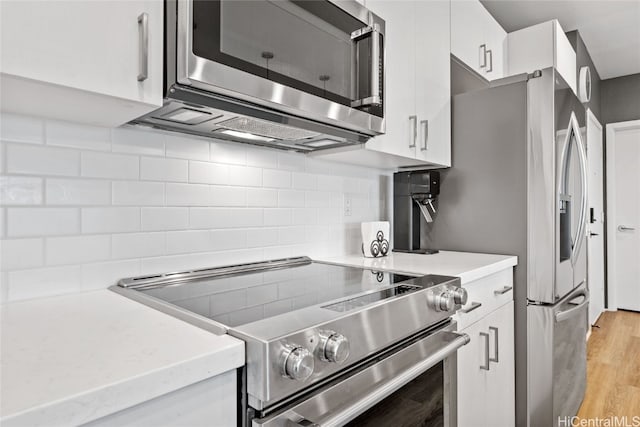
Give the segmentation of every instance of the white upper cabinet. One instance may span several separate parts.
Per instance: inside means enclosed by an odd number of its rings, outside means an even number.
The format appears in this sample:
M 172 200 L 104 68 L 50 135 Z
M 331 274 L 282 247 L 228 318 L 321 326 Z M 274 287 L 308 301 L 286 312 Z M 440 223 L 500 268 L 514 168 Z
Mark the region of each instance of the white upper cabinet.
M 507 33 L 478 0 L 451 0 L 451 53 L 468 66 L 488 80 L 501 78 L 506 75 L 505 68 Z
M 415 51 L 416 37 L 415 14 L 415 2 L 409 1 L 367 0 L 367 7 L 385 20 L 386 33 L 385 48 L 385 87 L 384 91 L 386 134 L 371 139 L 366 145 L 367 149 L 378 151 L 411 159 L 415 159 L 417 134 L 413 131 L 417 129 L 416 104 L 416 56 Z
M 416 89 L 416 114 L 418 122 L 418 140 L 416 146 L 416 155 L 419 159 L 432 164 L 444 166 L 451 166 L 451 103 L 450 70 L 450 48 L 449 37 L 450 25 L 449 21 L 450 5 L 448 1 L 421 1 L 416 3 L 416 16 L 418 21 L 416 25 Z
M 450 5 L 448 0 L 391 1 L 387 0 L 366 0 L 365 6 L 385 20 L 385 88 L 384 93 L 386 130 L 385 134 L 373 138 L 361 146 L 324 150 L 309 155 L 330 160 L 383 168 L 392 168 L 417 166 L 424 167 L 447 167 L 451 165 L 450 58 Z
M 163 56 L 163 2 L 158 0 L 97 1 L 64 1 L 34 2 L 9 0 L 0 2 L 1 26 L 1 40 L 0 83 L 3 89 L 1 97 L 2 111 L 41 116 L 105 126 L 119 126 L 162 105 Z
M 557 19 L 522 29 L 508 34 L 508 43 L 507 67 L 509 75 L 524 73 L 530 73 L 536 70 L 552 67 L 556 68 L 559 73 L 576 94 L 576 54 Z

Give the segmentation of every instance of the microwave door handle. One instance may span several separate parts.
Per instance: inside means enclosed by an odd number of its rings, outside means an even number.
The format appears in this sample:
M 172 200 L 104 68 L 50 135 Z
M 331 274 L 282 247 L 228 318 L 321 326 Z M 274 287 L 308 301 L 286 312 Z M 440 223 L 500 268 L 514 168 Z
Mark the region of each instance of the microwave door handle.
M 337 412 L 329 411 L 320 419 L 310 420 L 305 418 L 295 422 L 289 422 L 290 425 L 301 427 L 315 427 L 343 425 L 400 388 L 409 382 L 421 373 L 429 369 L 450 356 L 463 346 L 470 342 L 470 337 L 464 333 L 445 331 L 441 331 L 436 334 L 442 334 L 449 335 L 453 338 L 444 345 L 410 368 L 401 373 L 382 385 L 376 387 L 358 398 L 350 404 Z
M 350 105 L 354 108 L 373 105 L 380 105 L 382 102 L 382 89 L 381 85 L 382 59 L 383 58 L 382 51 L 383 47 L 380 41 L 380 27 L 376 22 L 367 27 L 354 31 L 351 36 L 352 41 L 356 44 L 365 37 L 370 37 L 370 57 L 371 61 L 370 66 L 370 95 L 360 99 L 356 99 L 358 96 L 360 80 L 358 76 L 359 65 L 358 64 L 358 49 L 355 45 L 353 49 L 352 74 L 354 98 Z

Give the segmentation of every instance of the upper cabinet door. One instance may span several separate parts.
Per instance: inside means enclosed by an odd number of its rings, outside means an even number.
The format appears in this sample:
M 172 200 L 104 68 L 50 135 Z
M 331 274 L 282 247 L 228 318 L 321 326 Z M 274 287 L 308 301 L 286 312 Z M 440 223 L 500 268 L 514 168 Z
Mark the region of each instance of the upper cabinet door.
M 161 105 L 163 72 L 163 2 L 156 0 L 139 0 L 117 1 L 98 0 L 94 1 L 61 1 L 39 2 L 1 1 L 2 26 L 1 67 L 3 82 L 21 85 L 25 95 L 30 95 L 29 91 L 42 94 L 40 101 L 54 110 L 49 114 L 44 110 L 41 115 L 64 118 L 65 108 L 74 109 L 69 100 L 84 101 L 83 110 L 95 109 L 95 121 L 88 117 L 85 121 L 106 125 L 119 125 Z M 3 100 L 11 105 L 3 105 L 3 110 L 28 109 L 30 106 L 18 105 L 10 92 Z M 33 105 L 33 110 L 39 113 L 43 105 Z M 79 111 L 79 121 L 85 116 Z
M 506 34 L 504 30 L 478 0 L 451 0 L 451 53 L 472 69 L 488 80 L 504 77 L 504 65 Z
M 478 73 L 483 74 L 486 67 L 486 43 L 482 21 L 482 12 L 484 8 L 478 0 L 451 0 L 451 53 L 467 65 Z
M 386 33 L 385 46 L 385 85 L 384 89 L 386 130 L 384 134 L 371 139 L 366 144 L 367 148 L 399 156 L 410 158 L 416 158 L 417 124 L 415 97 L 415 71 L 416 67 L 415 48 L 416 43 L 414 18 L 415 12 L 415 2 L 411 1 L 367 0 L 366 7 L 385 20 Z
M 416 63 L 416 113 L 418 120 L 418 141 L 416 145 L 416 158 L 441 166 L 451 166 L 451 144 L 450 45 L 450 2 L 443 0 L 427 1 L 423 0 L 416 3 L 416 47 L 415 51 Z

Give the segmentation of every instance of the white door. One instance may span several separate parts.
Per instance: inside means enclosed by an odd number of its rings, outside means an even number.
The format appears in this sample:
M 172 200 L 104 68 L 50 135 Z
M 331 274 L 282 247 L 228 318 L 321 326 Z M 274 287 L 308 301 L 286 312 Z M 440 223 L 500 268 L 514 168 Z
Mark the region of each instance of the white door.
M 602 127 L 591 110 L 587 110 L 586 142 L 588 165 L 588 187 L 589 215 L 587 249 L 588 269 L 587 281 L 590 294 L 589 319 L 590 324 L 594 324 L 599 316 L 604 310 L 604 211 L 603 190 L 604 180 L 603 169 L 604 165 L 603 160 Z
M 481 426 L 486 426 L 486 380 L 488 371 L 490 367 L 489 354 L 491 343 L 487 323 L 482 319 L 460 331 L 469 335 L 471 341 L 457 351 L 457 390 L 458 426 L 462 427 Z
M 610 302 L 608 307 L 640 311 L 640 120 L 607 124 L 607 209 L 608 213 L 607 230 L 607 241 L 609 273 L 608 278 Z
M 451 166 L 451 129 L 450 50 L 449 42 L 450 32 L 450 5 L 448 1 L 438 0 L 416 2 L 415 24 L 416 32 L 416 92 L 416 113 L 418 120 L 418 141 L 416 147 L 416 157 L 434 164 L 445 166 Z
M 485 319 L 490 337 L 490 369 L 487 374 L 486 405 L 486 412 L 487 416 L 486 425 L 491 426 L 509 427 L 515 425 L 515 368 L 514 345 L 514 302 L 512 301 L 492 313 Z
M 415 2 L 404 1 L 372 0 L 366 3 L 368 9 L 385 19 L 385 88 L 386 130 L 385 134 L 370 139 L 366 144 L 367 148 L 409 158 L 415 158 L 418 126 L 415 103 L 415 32 L 414 22 Z

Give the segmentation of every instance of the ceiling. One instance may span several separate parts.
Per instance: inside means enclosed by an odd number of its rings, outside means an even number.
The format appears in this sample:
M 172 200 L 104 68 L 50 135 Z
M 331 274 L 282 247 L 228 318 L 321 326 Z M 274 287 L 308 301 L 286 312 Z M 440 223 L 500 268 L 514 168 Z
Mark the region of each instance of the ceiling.
M 561 1 L 549 0 L 481 0 L 482 3 L 507 32 L 513 31 L 553 19 L 558 19 L 565 32 L 578 30 L 601 78 L 606 79 L 632 74 L 640 73 L 640 0 L 565 0 Z

